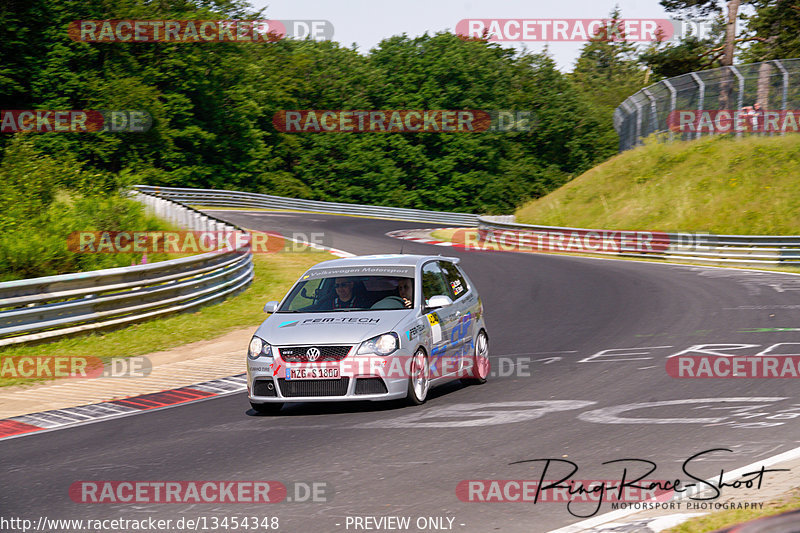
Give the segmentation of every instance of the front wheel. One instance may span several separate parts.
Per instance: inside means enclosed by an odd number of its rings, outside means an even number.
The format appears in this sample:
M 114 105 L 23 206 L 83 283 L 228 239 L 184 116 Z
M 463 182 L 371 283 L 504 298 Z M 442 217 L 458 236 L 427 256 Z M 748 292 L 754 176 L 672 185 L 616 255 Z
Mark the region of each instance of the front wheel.
M 412 359 L 408 386 L 407 401 L 410 405 L 418 405 L 423 404 L 426 400 L 430 384 L 430 369 L 427 356 L 423 349 L 419 348 L 415 353 Z
M 274 415 L 279 413 L 282 408 L 284 404 L 282 403 L 271 402 L 267 403 L 258 403 L 250 402 L 251 407 L 256 413 L 264 415 Z
M 489 372 L 490 367 L 488 345 L 488 337 L 485 331 L 481 330 L 477 337 L 473 357 L 470 363 L 471 365 L 467 370 L 467 377 L 462 378 L 462 382 L 466 384 L 481 384 L 486 382 Z

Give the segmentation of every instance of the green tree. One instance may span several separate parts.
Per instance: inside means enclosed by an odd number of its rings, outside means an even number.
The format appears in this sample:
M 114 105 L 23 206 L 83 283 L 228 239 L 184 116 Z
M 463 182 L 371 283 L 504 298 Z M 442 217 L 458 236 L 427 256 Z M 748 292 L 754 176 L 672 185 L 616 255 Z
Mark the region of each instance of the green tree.
M 596 133 L 598 146 L 602 147 L 604 156 L 611 156 L 617 151 L 618 137 L 613 127 L 612 117 L 615 109 L 628 97 L 648 84 L 649 78 L 649 71 L 641 65 L 637 56 L 639 47 L 623 39 L 607 39 L 601 34 L 593 38 L 583 46 L 581 53 L 569 78 L 580 94 L 589 104 L 591 112 L 601 127 Z M 615 27 L 622 18 L 619 9 L 614 9 L 609 16 L 609 24 Z M 624 37 L 624 31 L 619 36 Z
M 755 62 L 768 60 L 800 57 L 800 3 L 796 0 L 759 0 L 754 2 L 755 13 L 747 17 L 747 35 L 752 44 L 742 52 L 742 56 L 745 62 Z

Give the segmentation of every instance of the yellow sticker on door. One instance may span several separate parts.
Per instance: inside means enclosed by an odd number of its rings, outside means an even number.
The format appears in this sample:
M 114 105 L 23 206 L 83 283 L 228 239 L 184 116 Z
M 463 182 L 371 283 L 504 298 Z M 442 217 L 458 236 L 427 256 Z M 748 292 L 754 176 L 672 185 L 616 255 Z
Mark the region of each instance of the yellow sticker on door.
M 440 323 L 438 315 L 435 313 L 431 313 L 427 315 L 427 317 L 431 325 L 431 329 L 432 339 L 433 343 L 437 343 L 441 341 L 442 337 L 442 332 Z

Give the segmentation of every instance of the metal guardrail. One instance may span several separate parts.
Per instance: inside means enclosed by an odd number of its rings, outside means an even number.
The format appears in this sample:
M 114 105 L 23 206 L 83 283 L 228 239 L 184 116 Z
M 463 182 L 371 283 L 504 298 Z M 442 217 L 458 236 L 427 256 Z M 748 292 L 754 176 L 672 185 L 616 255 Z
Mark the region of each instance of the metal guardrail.
M 71 334 L 128 324 L 217 302 L 247 287 L 253 279 L 253 264 L 248 242 L 233 251 L 222 253 L 207 253 L 189 257 L 149 264 L 13 281 L 0 283 L 0 346 L 50 339 Z M 131 196 L 145 204 L 147 210 L 186 229 L 202 231 L 244 231 L 239 228 L 176 202 L 137 192 Z
M 303 211 L 362 216 L 459 225 L 473 227 L 477 225 L 478 215 L 473 214 L 431 211 L 415 209 L 340 203 L 300 199 L 245 192 L 222 190 L 144 186 L 139 184 L 136 189 L 141 192 L 176 201 L 186 204 L 211 207 L 242 208 L 258 208 Z
M 550 251 L 568 253 L 585 253 L 595 255 L 633 257 L 708 264 L 749 265 L 800 265 L 800 236 L 717 235 L 705 233 L 672 233 L 640 231 L 606 230 L 533 225 L 512 223 L 499 217 L 479 216 L 478 233 L 481 240 L 498 244 L 501 249 L 528 251 Z
M 620 138 L 619 152 L 633 148 L 652 133 L 669 133 L 668 139 L 689 140 L 714 133 L 698 131 L 694 132 L 674 133 L 669 130 L 668 121 L 671 112 L 678 110 L 696 110 L 740 109 L 758 102 L 763 109 L 782 110 L 800 108 L 800 59 L 794 58 L 725 67 L 690 73 L 662 80 L 639 91 L 626 99 L 615 111 L 613 117 L 614 126 Z

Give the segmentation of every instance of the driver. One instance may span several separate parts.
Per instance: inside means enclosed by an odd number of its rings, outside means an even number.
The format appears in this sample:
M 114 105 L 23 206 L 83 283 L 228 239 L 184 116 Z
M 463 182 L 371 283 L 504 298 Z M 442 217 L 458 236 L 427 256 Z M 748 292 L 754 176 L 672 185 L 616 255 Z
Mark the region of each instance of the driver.
M 355 283 L 353 279 L 349 278 L 335 278 L 335 288 L 336 296 L 333 303 L 333 309 L 360 308 L 365 307 L 364 303 L 360 301 L 359 297 L 355 293 L 354 289 Z

